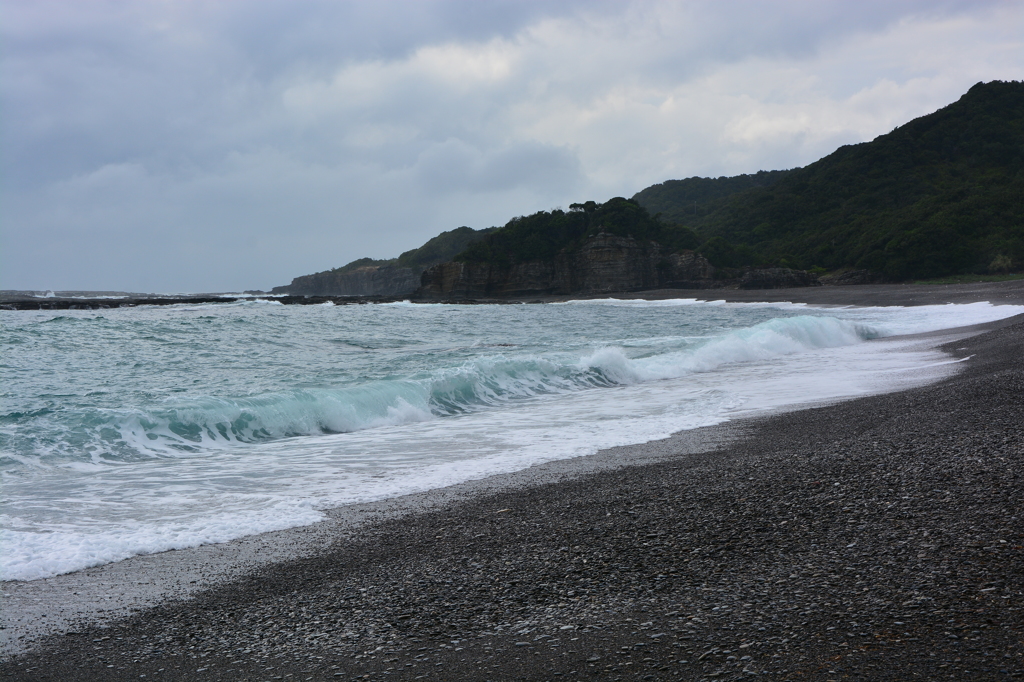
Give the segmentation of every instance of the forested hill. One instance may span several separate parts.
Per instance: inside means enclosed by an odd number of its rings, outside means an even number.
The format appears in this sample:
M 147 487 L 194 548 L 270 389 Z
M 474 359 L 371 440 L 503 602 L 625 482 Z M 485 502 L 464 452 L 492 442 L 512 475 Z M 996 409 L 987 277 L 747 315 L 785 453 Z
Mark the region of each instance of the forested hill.
M 684 252 L 695 250 L 718 268 L 716 278 L 739 278 L 745 266 L 790 268 L 820 273 L 847 269 L 868 270 L 895 281 L 974 273 L 1020 271 L 1024 268 L 1024 82 L 994 82 L 976 85 L 956 102 L 866 143 L 843 147 L 807 167 L 722 178 L 671 180 L 646 188 L 630 199 L 618 197 L 601 204 L 592 201 L 512 219 L 502 228 L 476 231 L 466 227 L 446 232 L 393 260 L 360 259 L 335 270 L 295 279 L 291 285 L 274 289 L 294 293 L 399 293 L 416 288 L 421 271 L 451 259 L 493 278 L 524 263 L 553 263 L 600 241 L 603 248 L 655 259 L 659 274 Z
M 462 251 L 471 244 L 481 239 L 498 228 L 494 227 L 477 230 L 465 226 L 443 232 L 429 240 L 419 248 L 403 252 L 397 259 L 397 265 L 401 267 L 407 267 L 418 273 L 435 264 L 446 261 Z
M 631 238 L 645 242 L 656 242 L 672 251 L 696 248 L 699 244 L 698 236 L 686 228 L 668 224 L 654 218 L 634 200 L 617 197 L 601 204 L 591 201 L 580 204 L 572 204 L 568 212 L 557 209 L 514 218 L 502 228 L 473 243 L 454 259 L 462 262 L 487 264 L 504 267 L 523 262 L 552 260 L 560 251 L 577 249 L 587 240 L 601 233 Z
M 973 272 L 1019 270 L 1024 263 L 1024 82 L 994 82 L 976 85 L 956 102 L 866 143 L 847 146 L 806 167 L 788 171 L 724 178 L 671 181 L 642 190 L 633 198 L 648 210 L 699 234 L 699 250 L 717 266 L 779 265 L 805 269 L 871 269 L 895 281 Z
M 721 201 L 743 191 L 756 187 L 765 187 L 776 183 L 793 171 L 784 170 L 760 171 L 754 174 L 715 178 L 693 177 L 681 180 L 670 180 L 648 187 L 632 197 L 653 215 L 657 215 L 666 222 L 680 224 L 696 224 L 695 215 L 707 213 L 711 206 L 721 205 Z

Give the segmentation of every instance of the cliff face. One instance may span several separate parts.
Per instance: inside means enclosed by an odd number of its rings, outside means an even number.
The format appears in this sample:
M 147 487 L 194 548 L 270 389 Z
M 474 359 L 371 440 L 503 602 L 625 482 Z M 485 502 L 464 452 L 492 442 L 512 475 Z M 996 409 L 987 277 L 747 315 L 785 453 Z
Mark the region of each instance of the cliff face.
M 288 286 L 275 288 L 274 293 L 279 289 L 284 293 L 295 295 L 377 296 L 393 296 L 413 293 L 420 283 L 416 273 L 412 269 L 388 265 L 383 266 L 369 266 L 343 272 L 334 272 L 330 271 L 297 277 Z
M 584 243 L 577 251 L 559 253 L 552 261 L 528 261 L 505 267 L 479 263 L 447 262 L 431 267 L 423 273 L 418 295 L 429 298 L 463 298 L 518 297 L 545 294 L 587 294 L 662 288 L 703 288 L 710 284 L 714 269 L 705 258 L 691 251 L 668 254 L 655 242 L 640 243 L 631 238 L 601 233 Z

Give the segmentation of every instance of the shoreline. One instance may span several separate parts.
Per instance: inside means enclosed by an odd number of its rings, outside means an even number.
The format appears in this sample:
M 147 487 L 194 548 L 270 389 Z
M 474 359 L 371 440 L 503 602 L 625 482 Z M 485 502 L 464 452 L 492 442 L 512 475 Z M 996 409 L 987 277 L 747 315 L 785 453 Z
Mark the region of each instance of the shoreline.
M 542 303 L 608 298 L 660 300 L 678 298 L 733 302 L 787 302 L 837 306 L 906 306 L 989 301 L 995 304 L 1024 304 L 1024 279 L 998 282 L 984 282 L 965 284 L 927 284 L 832 285 L 781 289 L 761 289 L 747 290 L 727 288 L 687 289 L 660 289 L 564 295 L 545 294 L 491 299 L 436 299 L 418 298 L 411 294 L 397 296 L 263 295 L 200 294 L 194 295 L 149 295 L 133 294 L 124 298 L 66 297 L 41 298 L 11 293 L 0 294 L 0 310 L 95 310 L 125 308 L 150 305 L 191 305 L 253 301 L 270 301 L 288 305 L 355 305 L 406 302 L 425 304 L 440 303 L 464 305 Z
M 661 440 L 606 449 L 591 455 L 542 463 L 517 471 L 468 480 L 444 487 L 374 501 L 324 509 L 325 519 L 312 524 L 241 537 L 231 541 L 141 555 L 48 578 L 0 582 L 0 657 L 23 653 L 40 639 L 110 622 L 169 601 L 189 599 L 209 589 L 232 582 L 273 564 L 315 557 L 337 543 L 357 537 L 365 528 L 415 515 L 440 511 L 450 506 L 489 495 L 519 490 L 551 482 L 577 479 L 598 472 L 667 460 L 682 454 L 698 454 L 713 451 L 723 443 L 743 436 L 746 418 L 680 432 Z
M 247 598 L 236 593 L 242 585 L 283 580 L 275 574 L 305 571 L 303 563 L 320 564 L 337 552 L 352 557 L 358 546 L 366 550 L 372 538 L 385 539 L 425 524 L 448 526 L 437 518 L 453 515 L 460 524 L 489 500 L 531 497 L 558 488 L 578 490 L 589 481 L 606 481 L 613 472 L 629 471 L 628 476 L 646 478 L 655 468 L 676 465 L 717 472 L 733 461 L 747 461 L 751 454 L 734 452 L 747 441 L 765 441 L 764 432 L 797 415 L 819 414 L 823 410 L 842 410 L 854 403 L 893 401 L 895 396 L 925 392 L 957 382 L 959 375 L 924 388 L 858 399 L 822 408 L 795 407 L 793 411 L 763 415 L 680 433 L 662 441 L 618 448 L 575 460 L 561 460 L 521 471 L 410 496 L 331 510 L 328 520 L 314 525 L 246 538 L 229 543 L 139 557 L 46 580 L 3 584 L 5 629 L 0 631 L 6 660 L 0 670 L 19 679 L 49 679 L 35 676 L 16 677 L 30 672 L 9 657 L 46 632 L 74 628 L 78 633 L 47 639 L 28 657 L 41 656 L 46 660 L 69 647 L 86 657 L 86 642 L 97 623 L 110 624 L 109 630 L 139 629 L 139 618 L 152 625 L 162 612 L 208 610 L 204 603 L 219 603 L 234 590 L 233 609 L 248 607 Z M 414 541 L 428 561 L 446 563 L 445 539 L 439 535 L 435 548 L 427 535 Z M 928 336 L 958 343 L 981 329 L 936 331 Z M 977 326 L 992 329 L 1014 328 L 1019 338 L 1021 323 L 1006 320 Z M 180 667 L 181 679 L 192 679 L 201 666 Z M 133 592 L 116 605 L 110 604 L 131 583 Z M 121 620 L 133 610 L 155 607 L 127 621 Z M 83 614 L 93 625 L 72 625 L 72 621 Z M 131 666 L 125 666 L 125 678 L 140 676 Z M 400 561 L 402 552 L 390 553 L 387 561 Z M 492 544 L 496 552 L 513 542 Z M 467 667 L 459 677 L 474 680 Z M 967 362 L 963 374 L 972 374 L 974 366 Z M 574 540 L 568 540 L 569 555 L 575 550 Z M 415 617 L 397 618 L 392 626 Z M 322 679 L 333 678 L 333 674 L 321 671 Z M 785 440 L 796 437 L 784 429 Z M 484 510 L 481 519 L 497 512 Z M 92 679 L 74 675 L 62 679 Z M 22 617 L 21 624 L 8 619 Z M 296 584 L 309 582 L 308 575 Z
M 26 581 L 0 581 L 0 598 L 5 606 L 0 613 L 0 652 L 6 655 L 22 652 L 39 638 L 74 630 L 82 624 L 104 624 L 169 600 L 188 599 L 206 589 L 233 581 L 267 565 L 314 556 L 339 538 L 355 537 L 366 526 L 441 508 L 479 496 L 540 485 L 552 480 L 570 480 L 602 471 L 710 451 L 747 433 L 748 422 L 773 414 L 817 407 L 813 402 L 798 402 L 768 410 L 761 408 L 737 412 L 724 423 L 678 432 L 666 439 L 637 443 L 598 451 L 590 455 L 546 462 L 516 471 L 497 474 L 401 496 L 325 509 L 322 522 L 245 536 L 230 541 L 141 555 L 52 577 Z M 928 348 L 972 335 L 1005 322 L 999 322 L 882 339 L 918 340 Z M 852 399 L 848 396 L 822 404 Z

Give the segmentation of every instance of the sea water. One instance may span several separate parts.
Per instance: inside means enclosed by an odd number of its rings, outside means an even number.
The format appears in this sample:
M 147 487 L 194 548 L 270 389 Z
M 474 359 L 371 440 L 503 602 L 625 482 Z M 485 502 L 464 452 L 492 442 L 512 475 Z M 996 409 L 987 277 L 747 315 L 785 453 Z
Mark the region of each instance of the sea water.
M 0 311 L 0 580 L 33 580 L 152 552 L 210 543 L 317 522 L 326 508 L 430 489 L 548 461 L 591 454 L 603 448 L 645 442 L 762 410 L 829 401 L 927 383 L 956 370 L 950 357 L 894 336 L 990 321 L 1023 312 L 1021 307 L 980 304 L 896 308 L 820 308 L 789 304 L 732 304 L 691 300 L 644 301 L 607 299 L 538 305 L 480 305 L 408 304 L 288 306 L 261 300 L 222 304 L 117 308 L 98 311 Z

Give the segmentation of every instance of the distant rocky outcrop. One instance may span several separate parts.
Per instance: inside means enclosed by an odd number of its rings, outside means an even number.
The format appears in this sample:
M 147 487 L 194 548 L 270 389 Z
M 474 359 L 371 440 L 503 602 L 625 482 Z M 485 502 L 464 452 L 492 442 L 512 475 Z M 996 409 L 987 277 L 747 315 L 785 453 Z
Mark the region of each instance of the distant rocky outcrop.
M 496 228 L 477 230 L 463 226 L 437 235 L 418 248 L 404 252 L 399 257 L 386 260 L 376 260 L 369 258 L 358 259 L 339 268 L 294 278 L 290 285 L 274 287 L 271 293 L 308 296 L 400 296 L 412 294 L 420 285 L 420 275 L 427 267 L 450 259 L 476 241 L 493 232 Z
M 370 265 L 347 270 L 327 271 L 304 276 L 296 277 L 291 284 L 283 287 L 275 287 L 272 293 L 284 293 L 293 295 L 390 296 L 409 294 L 416 290 L 419 284 L 419 273 L 409 268 L 390 264 L 381 266 Z
M 668 254 L 657 242 L 639 242 L 632 238 L 602 232 L 585 241 L 578 249 L 560 252 L 551 260 L 533 260 L 503 265 L 489 262 L 445 262 L 427 269 L 422 275 L 417 297 L 451 299 L 514 297 L 551 294 L 593 294 L 661 288 L 702 288 L 713 285 L 714 269 L 706 259 L 691 250 Z

